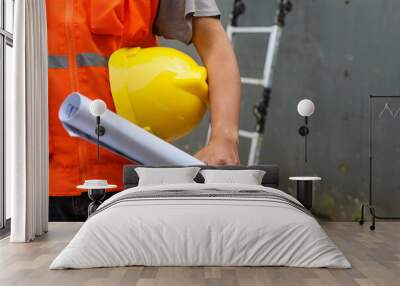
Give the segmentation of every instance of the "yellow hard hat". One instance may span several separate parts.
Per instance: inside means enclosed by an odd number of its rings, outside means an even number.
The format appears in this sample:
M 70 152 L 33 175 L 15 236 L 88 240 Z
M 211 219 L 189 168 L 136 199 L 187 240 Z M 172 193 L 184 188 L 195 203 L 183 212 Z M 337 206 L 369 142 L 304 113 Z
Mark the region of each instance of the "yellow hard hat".
M 201 120 L 208 106 L 208 86 L 206 81 L 207 75 L 206 69 L 198 64 L 189 56 L 175 49 L 163 47 L 137 48 L 123 48 L 114 52 L 109 59 L 109 71 L 111 90 L 117 113 L 121 116 L 165 140 L 170 141 L 175 140 L 189 133 Z

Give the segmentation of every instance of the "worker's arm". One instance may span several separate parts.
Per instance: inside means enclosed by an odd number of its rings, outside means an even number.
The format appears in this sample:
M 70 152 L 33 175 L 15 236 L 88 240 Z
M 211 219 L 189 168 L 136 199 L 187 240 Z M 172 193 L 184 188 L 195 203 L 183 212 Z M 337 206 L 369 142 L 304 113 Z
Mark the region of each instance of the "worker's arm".
M 192 40 L 208 72 L 209 95 L 211 116 L 211 134 L 209 143 L 195 155 L 200 160 L 210 165 L 239 164 L 238 151 L 238 127 L 240 104 L 240 77 L 238 67 L 233 49 L 221 24 L 217 18 L 207 17 L 193 17 L 193 36 Z

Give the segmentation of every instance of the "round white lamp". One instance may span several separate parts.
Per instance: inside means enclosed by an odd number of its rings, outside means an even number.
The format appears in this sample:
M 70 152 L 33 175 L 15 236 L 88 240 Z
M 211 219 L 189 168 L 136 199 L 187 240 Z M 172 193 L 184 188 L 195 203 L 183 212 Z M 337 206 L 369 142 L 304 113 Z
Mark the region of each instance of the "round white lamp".
M 101 117 L 106 111 L 107 110 L 107 106 L 105 102 L 104 101 L 100 99 L 95 99 L 97 100 L 93 100 L 89 108 L 90 108 L 90 112 L 93 116 L 97 117 Z
M 299 114 L 300 115 L 304 117 L 308 117 L 312 115 L 313 114 L 315 110 L 315 106 L 313 102 L 311 100 L 307 99 L 304 99 L 300 101 L 297 106 L 297 110 Z
M 299 134 L 304 137 L 305 137 L 305 162 L 307 162 L 307 137 L 309 133 L 308 122 L 308 117 L 309 117 L 313 114 L 315 110 L 315 106 L 313 102 L 311 100 L 307 99 L 303 99 L 298 103 L 297 108 L 299 115 L 305 118 L 305 124 L 299 128 Z
M 93 100 L 89 107 L 90 111 L 90 112 L 96 119 L 96 126 L 95 133 L 97 136 L 97 159 L 99 160 L 100 153 L 99 149 L 100 141 L 100 136 L 104 136 L 106 129 L 100 124 L 101 120 L 101 116 L 103 116 L 107 109 L 107 105 L 104 101 L 100 99 L 95 99 L 97 100 Z

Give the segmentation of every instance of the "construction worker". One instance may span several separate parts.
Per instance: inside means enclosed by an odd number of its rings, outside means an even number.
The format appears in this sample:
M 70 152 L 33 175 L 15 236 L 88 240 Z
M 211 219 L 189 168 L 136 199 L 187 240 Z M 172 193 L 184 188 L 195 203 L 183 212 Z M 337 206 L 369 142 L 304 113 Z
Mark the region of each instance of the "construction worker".
M 238 164 L 238 122 L 240 99 L 240 78 L 234 54 L 229 41 L 219 20 L 219 12 L 214 0 L 47 0 L 48 49 L 49 53 L 49 116 L 50 204 L 49 211 L 50 221 L 81 221 L 86 219 L 89 200 L 86 194 L 82 194 L 75 188 L 86 179 L 107 179 L 110 184 L 122 185 L 122 166 L 131 162 L 104 150 L 100 159 L 96 159 L 96 149 L 89 143 L 76 137 L 69 137 L 58 119 L 58 110 L 65 97 L 73 91 L 77 91 L 92 99 L 100 98 L 106 102 L 109 109 L 115 110 L 110 90 L 107 66 L 108 57 L 116 50 L 122 47 L 148 47 L 157 45 L 156 35 L 179 40 L 188 44 L 193 42 L 208 72 L 209 95 L 211 115 L 211 135 L 209 143 L 194 156 L 208 164 Z

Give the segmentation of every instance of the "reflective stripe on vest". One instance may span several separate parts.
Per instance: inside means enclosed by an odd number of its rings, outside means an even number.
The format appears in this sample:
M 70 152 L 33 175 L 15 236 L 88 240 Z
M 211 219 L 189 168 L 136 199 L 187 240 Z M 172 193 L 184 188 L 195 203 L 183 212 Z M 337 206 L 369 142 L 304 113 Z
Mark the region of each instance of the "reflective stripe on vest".
M 107 67 L 108 65 L 108 57 L 93 53 L 81 53 L 77 54 L 76 59 L 78 67 Z
M 48 58 L 48 67 L 51 68 L 67 68 L 68 66 L 68 57 L 66 56 L 61 56 L 49 55 Z
M 108 57 L 93 53 L 81 53 L 76 56 L 77 67 L 107 67 L 108 65 Z M 49 55 L 48 58 L 48 67 L 51 68 L 68 68 L 68 57 L 66 56 L 61 56 Z

